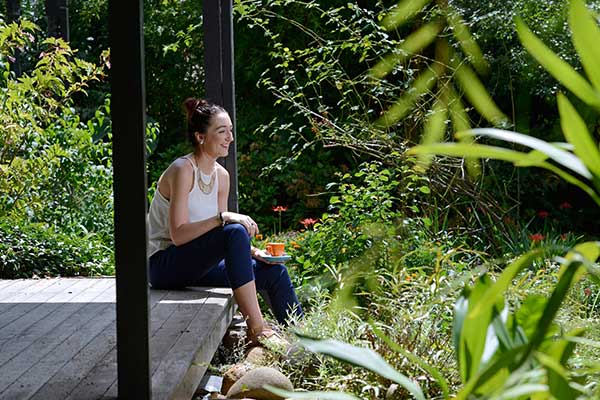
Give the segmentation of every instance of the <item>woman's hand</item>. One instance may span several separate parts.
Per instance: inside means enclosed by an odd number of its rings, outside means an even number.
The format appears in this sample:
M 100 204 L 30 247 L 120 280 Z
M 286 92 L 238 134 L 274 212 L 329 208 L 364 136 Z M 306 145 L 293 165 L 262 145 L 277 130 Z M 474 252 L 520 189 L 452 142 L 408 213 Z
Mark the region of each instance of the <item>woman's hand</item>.
M 250 217 L 246 215 L 241 214 L 232 212 L 223 212 L 221 215 L 224 224 L 233 223 L 238 223 L 244 226 L 248 232 L 251 237 L 253 237 L 260 232 L 255 221 Z
M 276 262 L 268 261 L 264 258 L 269 256 L 271 255 L 264 250 L 256 248 L 253 253 L 252 255 L 254 258 L 267 264 L 279 264 Z

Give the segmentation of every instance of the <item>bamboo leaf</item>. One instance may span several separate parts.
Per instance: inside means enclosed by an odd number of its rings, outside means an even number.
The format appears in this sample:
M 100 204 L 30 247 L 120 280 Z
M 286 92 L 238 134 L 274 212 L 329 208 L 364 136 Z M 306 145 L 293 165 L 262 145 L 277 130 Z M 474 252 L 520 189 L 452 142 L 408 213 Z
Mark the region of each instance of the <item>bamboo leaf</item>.
M 591 14 L 582 0 L 572 0 L 569 9 L 569 25 L 571 30 L 573 43 L 579 55 L 586 74 L 596 89 L 600 89 L 600 48 L 597 43 L 600 43 L 600 30 L 595 19 Z
M 341 392 L 331 392 L 319 391 L 309 392 L 293 391 L 289 391 L 282 389 L 269 385 L 265 385 L 264 388 L 277 395 L 282 398 L 289 399 L 307 399 L 311 400 L 315 399 L 328 400 L 359 400 L 359 398 L 349 394 Z
M 468 131 L 456 133 L 457 139 L 464 135 L 478 135 L 501 140 L 507 142 L 519 144 L 535 149 L 544 153 L 559 164 L 588 179 L 592 179 L 592 175 L 585 165 L 574 155 L 551 144 L 539 139 L 526 135 L 510 131 L 491 128 L 479 128 Z
M 532 264 L 532 262 L 542 254 L 542 250 L 534 250 L 523 255 L 506 267 L 493 285 L 486 291 L 485 295 L 475 306 L 469 313 L 466 318 L 467 321 L 471 320 L 475 320 L 480 317 L 483 313 L 491 312 L 492 309 L 501 297 L 513 280 L 517 273 L 527 266 Z
M 533 351 L 537 349 L 544 340 L 557 312 L 561 305 L 570 287 L 575 275 L 582 266 L 581 261 L 575 260 L 569 260 L 563 273 L 559 279 L 547 303 L 542 316 L 539 321 L 538 326 L 525 351 L 518 365 L 522 365 Z
M 401 63 L 411 56 L 418 53 L 434 41 L 442 27 L 439 23 L 432 22 L 423 26 L 416 31 L 410 34 L 397 48 L 395 52 L 387 55 L 380 61 L 369 71 L 369 75 L 375 78 L 381 79 L 391 72 L 395 66 Z
M 449 109 L 452 125 L 455 132 L 458 132 L 471 129 L 470 121 L 463 103 L 451 84 L 447 84 L 447 88 L 449 99 L 448 109 Z M 478 177 L 481 173 L 481 167 L 477 158 L 466 158 L 466 164 L 469 175 L 473 177 Z M 463 143 L 473 143 L 474 138 L 464 138 L 458 140 Z
M 535 383 L 525 383 L 505 390 L 498 396 L 493 398 L 497 400 L 512 400 L 522 398 L 522 396 L 529 395 L 536 393 L 546 393 L 548 390 L 548 386 L 543 384 Z
M 370 349 L 353 346 L 349 344 L 334 340 L 316 340 L 302 337 L 298 340 L 304 347 L 313 352 L 328 355 L 337 359 L 369 370 L 399 384 L 411 393 L 416 399 L 425 400 L 423 393 L 419 385 L 410 380 L 410 379 L 396 370 L 389 364 L 378 354 Z
M 484 145 L 471 143 L 436 143 L 438 144 L 421 145 L 415 146 L 408 150 L 408 154 L 412 154 L 416 155 L 423 154 L 433 154 L 458 157 L 465 157 L 488 158 L 512 162 L 515 163 L 527 158 L 527 153 L 524 153 L 504 148 Z
M 390 107 L 384 114 L 384 115 L 375 122 L 379 127 L 386 128 L 394 124 L 409 114 L 412 110 L 414 105 L 418 99 L 432 88 L 437 79 L 439 70 L 442 67 L 435 66 L 422 72 L 415 80 L 412 85 L 403 96 L 398 99 L 395 104 Z
M 508 119 L 497 106 L 482 83 L 474 72 L 465 64 L 460 64 L 456 61 L 452 61 L 451 64 L 455 69 L 455 77 L 465 94 L 470 103 L 474 106 L 481 115 L 494 125 L 498 126 L 507 124 Z
M 563 94 L 559 93 L 557 98 L 561 125 L 565 137 L 569 143 L 573 144 L 574 148 L 574 152 L 595 177 L 600 177 L 600 152 L 589 131 L 585 123 L 578 113 L 567 98 Z
M 491 379 L 495 377 L 509 366 L 514 363 L 516 359 L 524 350 L 526 346 L 521 346 L 500 354 L 500 356 L 487 365 L 474 376 L 466 382 L 461 390 L 455 396 L 454 400 L 465 400 L 470 398 L 471 393 Z
M 553 358 L 541 352 L 537 352 L 535 355 L 536 359 L 544 366 L 547 372 L 547 379 L 550 392 L 556 399 L 563 400 L 568 400 L 578 398 L 578 393 L 569 386 L 568 379 L 568 372 L 562 365 Z
M 447 127 L 446 123 L 447 121 L 447 110 L 446 106 L 439 98 L 434 104 L 429 114 L 425 123 L 422 139 L 422 143 L 426 145 L 428 144 L 440 142 L 444 137 Z M 425 168 L 429 165 L 433 156 L 424 154 L 419 157 L 418 161 L 421 166 Z
M 517 18 L 516 23 L 517 32 L 520 39 L 524 46 L 533 57 L 555 78 L 582 100 L 593 107 L 600 108 L 600 95 L 588 82 L 567 63 L 561 59 L 554 53 L 539 39 L 531 32 L 520 18 Z
M 451 11 L 448 14 L 447 19 L 449 24 L 452 29 L 454 35 L 459 42 L 463 50 L 468 57 L 470 61 L 480 75 L 486 75 L 489 71 L 489 65 L 477 43 L 471 34 L 468 28 L 458 13 Z
M 382 22 L 382 26 L 387 30 L 392 30 L 407 22 L 425 7 L 431 0 L 403 0 L 385 16 Z

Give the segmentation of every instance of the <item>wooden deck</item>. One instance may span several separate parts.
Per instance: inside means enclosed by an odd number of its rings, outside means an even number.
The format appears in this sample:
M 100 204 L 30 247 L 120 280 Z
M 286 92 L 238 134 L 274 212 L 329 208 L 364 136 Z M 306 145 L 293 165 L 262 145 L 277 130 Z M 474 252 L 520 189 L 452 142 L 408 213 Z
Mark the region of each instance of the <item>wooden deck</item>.
M 0 280 L 0 400 L 40 399 L 113 399 L 117 397 L 115 282 L 112 278 L 59 278 L 35 280 Z M 183 291 L 163 291 L 151 290 L 151 332 L 150 348 L 152 363 L 152 385 L 153 399 L 190 399 L 204 373 L 232 318 L 234 306 L 230 289 L 191 288 Z

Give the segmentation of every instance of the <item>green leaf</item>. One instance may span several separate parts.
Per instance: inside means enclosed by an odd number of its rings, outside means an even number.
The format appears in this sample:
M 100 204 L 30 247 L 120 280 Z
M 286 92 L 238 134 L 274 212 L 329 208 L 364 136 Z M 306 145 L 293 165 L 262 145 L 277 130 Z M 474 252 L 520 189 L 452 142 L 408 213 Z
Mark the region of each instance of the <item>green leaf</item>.
M 370 76 L 381 79 L 393 70 L 394 67 L 425 48 L 435 40 L 442 27 L 439 23 L 431 22 L 421 27 L 416 31 L 410 34 L 397 48 L 395 52 L 387 55 L 372 68 L 369 72 Z
M 411 86 L 404 95 L 399 98 L 384 114 L 384 115 L 375 122 L 376 125 L 383 128 L 388 128 L 409 114 L 412 110 L 414 105 L 418 99 L 432 88 L 436 81 L 439 73 L 442 67 L 438 65 L 434 65 L 434 66 L 424 71 L 416 78 Z
M 444 137 L 447 127 L 446 123 L 447 121 L 447 112 L 446 105 L 438 99 L 434 104 L 425 123 L 422 140 L 422 144 L 427 144 L 440 142 Z M 430 164 L 432 156 L 430 155 L 422 155 L 418 157 L 418 161 L 421 166 L 425 168 Z
M 548 390 L 548 386 L 543 384 L 531 383 L 527 383 L 512 387 L 503 391 L 501 394 L 493 399 L 500 400 L 512 400 L 521 398 L 524 396 L 536 393 L 546 393 Z
M 600 108 L 600 95 L 588 82 L 567 63 L 561 59 L 554 53 L 539 39 L 531 32 L 519 17 L 516 21 L 517 32 L 521 41 L 530 54 L 553 76 L 577 96 L 586 103 L 594 107 Z
M 443 395 L 446 399 L 450 397 L 449 389 L 446 380 L 440 371 L 435 367 L 430 365 L 416 355 L 404 349 L 394 342 L 378 328 L 372 324 L 370 324 L 375 334 L 380 338 L 394 351 L 399 353 L 417 365 L 432 376 L 440 387 Z
M 580 159 L 574 155 L 551 144 L 539 139 L 526 135 L 520 133 L 492 128 L 479 128 L 468 131 L 456 133 L 458 139 L 464 135 L 468 136 L 475 135 L 483 136 L 504 141 L 506 142 L 520 144 L 542 152 L 546 154 L 552 159 L 563 166 L 590 180 L 593 176 Z
M 572 281 L 575 275 L 582 266 L 581 260 L 567 260 L 566 267 L 562 275 L 559 279 L 547 303 L 542 316 L 539 321 L 538 326 L 528 345 L 526 350 L 521 359 L 519 365 L 525 362 L 531 353 L 540 346 L 544 340 L 549 329 L 553 322 L 555 316 L 571 286 Z
M 565 137 L 569 143 L 573 144 L 574 148 L 574 152 L 591 172 L 595 177 L 600 178 L 600 152 L 590 133 L 587 128 L 586 124 L 569 101 L 563 94 L 559 93 L 557 98 L 561 125 Z
M 514 363 L 517 358 L 524 350 L 526 346 L 521 346 L 500 354 L 497 358 L 483 368 L 474 376 L 466 382 L 461 390 L 457 394 L 453 400 L 467 400 L 471 394 L 487 382 L 500 374 L 509 366 Z
M 408 155 L 433 154 L 449 156 L 462 157 L 490 158 L 500 160 L 516 163 L 526 158 L 528 154 L 499 147 L 470 143 L 437 143 L 428 145 L 418 145 L 408 150 Z
M 465 95 L 471 104 L 476 108 L 479 113 L 491 123 L 496 126 L 504 125 L 508 122 L 508 118 L 502 113 L 493 100 L 486 89 L 472 69 L 465 64 L 460 64 L 456 61 L 452 61 L 451 64 L 455 69 L 455 77 L 463 90 Z
M 391 30 L 396 28 L 408 21 L 424 8 L 431 0 L 404 0 L 399 2 L 397 6 L 391 10 L 389 14 L 385 16 L 382 22 L 382 26 L 387 30 Z
M 308 399 L 337 400 L 358 400 L 359 398 L 349 394 L 341 392 L 331 392 L 319 391 L 311 392 L 289 391 L 285 390 L 269 385 L 265 385 L 264 388 L 277 395 L 283 398 L 288 399 Z
M 571 30 L 573 43 L 579 55 L 586 74 L 596 89 L 600 89 L 600 48 L 597 43 L 600 43 L 600 30 L 595 19 L 586 7 L 585 2 L 581 0 L 571 0 L 569 11 L 569 25 Z
M 485 59 L 482 52 L 477 43 L 474 39 L 466 25 L 458 13 L 453 11 L 449 11 L 447 19 L 454 35 L 459 42 L 463 50 L 468 57 L 470 61 L 480 75 L 486 75 L 489 71 L 489 64 Z
M 313 352 L 328 355 L 337 359 L 369 370 L 383 377 L 391 380 L 399 384 L 411 393 L 416 399 L 425 400 L 422 390 L 419 386 L 404 375 L 397 371 L 378 354 L 370 349 L 353 346 L 349 344 L 334 340 L 316 340 L 302 337 L 298 340 L 304 347 Z
M 537 327 L 538 322 L 542 316 L 547 300 L 546 296 L 534 294 L 530 294 L 524 301 L 516 313 L 516 319 L 518 324 L 523 330 L 527 338 L 532 338 Z
M 559 363 L 553 358 L 541 352 L 537 352 L 535 355 L 536 359 L 544 366 L 547 372 L 547 380 L 550 392 L 555 399 L 562 400 L 569 400 L 578 398 L 578 393 L 570 387 L 569 382 L 568 371 Z
M 452 125 L 454 129 L 454 132 L 458 132 L 471 129 L 471 124 L 463 103 L 451 84 L 448 84 L 447 87 L 449 99 L 448 104 Z M 481 167 L 477 158 L 471 158 L 467 157 L 466 160 L 467 169 L 470 176 L 477 177 L 481 174 Z M 473 143 L 473 138 L 464 138 L 458 139 L 463 143 Z

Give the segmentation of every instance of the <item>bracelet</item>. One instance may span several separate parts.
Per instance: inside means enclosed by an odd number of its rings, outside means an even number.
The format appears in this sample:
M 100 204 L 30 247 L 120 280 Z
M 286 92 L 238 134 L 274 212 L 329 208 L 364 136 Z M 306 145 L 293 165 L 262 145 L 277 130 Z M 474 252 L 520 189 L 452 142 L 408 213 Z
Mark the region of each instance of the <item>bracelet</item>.
M 225 224 L 222 216 L 222 212 L 219 212 L 217 215 L 218 220 L 221 226 L 224 226 Z

